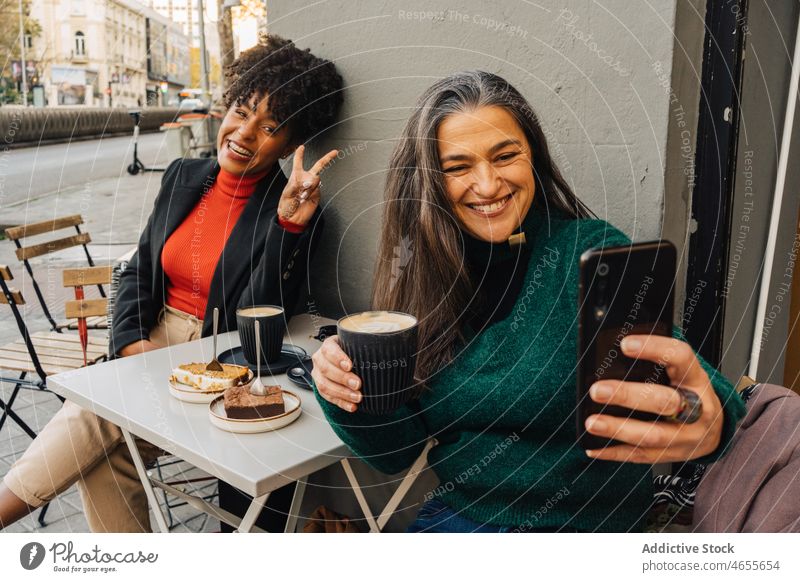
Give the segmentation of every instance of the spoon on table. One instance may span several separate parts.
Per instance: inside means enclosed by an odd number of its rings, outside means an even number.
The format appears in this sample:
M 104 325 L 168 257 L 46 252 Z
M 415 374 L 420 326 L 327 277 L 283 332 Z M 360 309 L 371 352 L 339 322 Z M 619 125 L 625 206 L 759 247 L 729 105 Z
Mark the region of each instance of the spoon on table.
M 252 383 L 250 388 L 250 392 L 255 395 L 264 396 L 266 395 L 267 391 L 261 380 L 260 368 L 261 350 L 260 323 L 257 319 L 254 323 L 255 329 L 256 359 L 256 377 Z
M 218 323 L 218 318 L 219 310 L 215 307 L 213 311 L 213 359 L 206 365 L 206 371 L 211 371 L 222 372 L 223 368 L 217 358 L 217 345 Z

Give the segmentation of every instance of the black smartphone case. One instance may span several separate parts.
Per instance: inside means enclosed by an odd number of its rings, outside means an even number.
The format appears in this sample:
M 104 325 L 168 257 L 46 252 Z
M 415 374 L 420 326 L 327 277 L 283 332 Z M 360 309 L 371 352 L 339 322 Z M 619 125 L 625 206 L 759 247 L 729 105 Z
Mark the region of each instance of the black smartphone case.
M 672 336 L 676 254 L 675 247 L 667 241 L 654 241 L 619 247 L 587 250 L 580 258 L 577 391 L 577 418 L 576 427 L 579 445 L 586 449 L 597 449 L 620 442 L 587 433 L 584 420 L 591 415 L 600 413 L 643 420 L 657 420 L 659 415 L 594 402 L 589 395 L 589 388 L 600 379 L 618 379 L 627 381 L 669 385 L 669 380 L 663 366 L 647 360 L 635 360 L 623 355 L 619 342 L 627 335 L 642 334 Z

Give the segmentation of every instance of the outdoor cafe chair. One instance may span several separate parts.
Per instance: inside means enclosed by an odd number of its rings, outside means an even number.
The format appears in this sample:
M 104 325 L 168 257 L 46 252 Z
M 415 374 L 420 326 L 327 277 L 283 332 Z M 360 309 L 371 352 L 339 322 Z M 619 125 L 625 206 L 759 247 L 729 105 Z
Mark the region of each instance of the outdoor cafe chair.
M 5 230 L 6 237 L 16 245 L 16 256 L 24 266 L 31 280 L 33 290 L 42 309 L 50 325 L 51 330 L 59 332 L 65 329 L 77 330 L 77 323 L 74 319 L 65 321 L 57 321 L 52 315 L 31 264 L 31 259 L 82 245 L 88 267 L 94 267 L 94 262 L 87 246 L 91 241 L 91 235 L 87 232 L 83 232 L 80 227 L 84 222 L 82 215 L 71 215 L 34 223 L 11 227 Z M 75 233 L 68 236 L 61 236 L 67 233 L 57 233 L 62 238 L 52 238 L 43 242 L 28 244 L 27 238 L 44 235 L 54 235 L 59 231 L 74 228 Z M 86 325 L 88 329 L 106 329 L 108 325 L 105 316 L 96 316 L 87 318 Z M 97 285 L 101 299 L 107 295 L 102 284 Z M 24 241 L 28 246 L 23 246 Z
M 0 302 L 9 306 L 22 339 L 0 346 L 0 383 L 5 382 L 14 386 L 7 401 L 0 397 L 0 430 L 8 419 L 12 419 L 31 439 L 36 438 L 36 433 L 29 425 L 13 408 L 21 389 L 47 391 L 47 376 L 79 368 L 88 363 L 94 363 L 106 358 L 107 341 L 94 338 L 87 338 L 85 351 L 78 335 L 51 331 L 30 333 L 19 308 L 25 305 L 25 301 L 20 291 L 9 286 L 9 282 L 14 279 L 8 266 L 0 265 Z M 39 514 L 39 523 L 43 525 L 48 505 L 44 505 Z M 56 395 L 63 403 L 64 398 Z

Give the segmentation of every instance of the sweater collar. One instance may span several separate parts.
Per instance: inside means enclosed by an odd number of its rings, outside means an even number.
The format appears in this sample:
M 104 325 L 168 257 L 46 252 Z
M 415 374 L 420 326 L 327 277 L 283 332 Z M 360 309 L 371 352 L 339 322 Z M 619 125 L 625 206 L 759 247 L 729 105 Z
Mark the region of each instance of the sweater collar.
M 256 185 L 269 173 L 269 170 L 256 174 L 236 175 L 220 167 L 216 180 L 216 186 L 219 191 L 226 196 L 238 199 L 245 199 L 250 197 L 256 189 Z

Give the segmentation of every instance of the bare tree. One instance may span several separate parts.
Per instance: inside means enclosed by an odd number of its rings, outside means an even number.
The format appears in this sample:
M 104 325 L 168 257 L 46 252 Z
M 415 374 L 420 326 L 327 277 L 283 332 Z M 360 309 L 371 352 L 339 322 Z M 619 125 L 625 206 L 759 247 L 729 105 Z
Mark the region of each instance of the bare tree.
M 233 8 L 223 9 L 224 0 L 217 0 L 218 6 L 218 33 L 220 45 L 221 59 L 220 64 L 223 70 L 232 63 L 235 58 L 235 52 L 233 34 Z M 260 28 L 265 29 L 266 11 L 264 0 L 240 0 L 240 4 L 236 7 L 238 19 L 255 19 L 261 24 Z M 223 75 L 222 83 L 223 87 L 223 91 L 227 89 L 226 82 Z
M 18 59 L 20 51 L 19 26 L 19 12 L 17 0 L 0 0 L 0 49 L 6 59 Z M 30 17 L 30 8 L 31 0 L 23 0 L 23 14 L 25 33 L 32 37 L 38 37 L 41 33 L 41 27 L 39 23 L 36 19 Z
M 234 61 L 234 45 L 233 38 L 231 9 L 223 8 L 224 0 L 217 0 L 218 14 L 218 19 L 217 24 L 220 47 L 221 59 L 220 63 L 223 71 Z M 221 76 L 221 82 L 223 91 L 227 90 L 227 81 L 223 73 Z
M 20 59 L 19 5 L 18 0 L 0 0 L 0 50 L 5 58 L 0 71 L 0 102 L 15 101 L 18 97 L 16 84 L 18 79 L 12 77 L 9 61 Z M 36 38 L 41 35 L 42 29 L 38 21 L 30 16 L 30 8 L 31 0 L 23 0 L 23 24 L 26 36 Z M 37 68 L 36 77 L 42 72 L 38 69 L 44 63 L 36 61 L 32 51 L 27 52 L 28 67 L 32 62 Z

